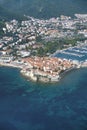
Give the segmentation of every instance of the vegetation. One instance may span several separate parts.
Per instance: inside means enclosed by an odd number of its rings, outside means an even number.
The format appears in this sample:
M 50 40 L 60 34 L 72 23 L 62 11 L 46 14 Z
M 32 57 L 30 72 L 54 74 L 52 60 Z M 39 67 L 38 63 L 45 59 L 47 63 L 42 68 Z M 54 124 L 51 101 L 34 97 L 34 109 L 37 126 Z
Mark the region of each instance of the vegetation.
M 42 41 L 42 37 L 40 35 L 36 37 L 36 42 L 41 42 Z
M 73 0 L 73 4 L 71 0 L 63 0 L 65 1 L 59 0 L 0 0 L 0 5 L 10 12 L 14 13 L 15 12 L 17 14 L 21 14 L 25 15 L 24 14 L 40 18 L 47 18 L 54 17 L 58 17 L 58 16 L 63 14 L 64 15 L 70 15 L 70 16 L 76 13 L 86 13 L 87 11 L 87 6 L 86 8 L 87 2 L 86 0 L 79 0 L 79 2 L 78 2 L 75 0 Z M 79 6 L 80 4 L 80 8 L 78 8 Z M 83 10 L 83 6 L 84 4 L 84 8 Z M 4 14 L 6 17 L 5 13 Z M 1 11 L 1 8 L 0 10 Z M 1 13 L 0 14 L 1 16 Z
M 20 21 L 21 21 L 25 19 L 27 19 L 21 14 L 19 14 L 13 11 L 12 12 L 7 9 L 6 9 L 0 5 L 0 20 L 4 19 L 5 20 L 11 20 L 15 18 L 16 19 Z
M 66 38 L 60 39 L 57 41 L 51 41 L 53 42 L 50 41 L 46 43 L 45 42 L 43 49 L 42 47 L 38 49 L 37 50 L 37 55 L 39 56 L 43 56 L 48 54 L 49 52 L 51 54 L 55 52 L 56 50 L 60 50 L 70 46 L 75 46 L 77 43 L 77 41 L 83 41 L 87 39 L 82 36 L 84 35 L 80 35 L 80 36 L 73 38 Z
M 50 42 L 52 41 L 45 43 L 43 49 L 42 47 L 37 50 L 37 55 L 41 56 L 54 53 L 55 51 L 63 48 L 63 42 L 57 41 Z
M 2 21 L 0 21 L 0 37 L 4 35 L 3 27 L 5 27 L 5 23 Z

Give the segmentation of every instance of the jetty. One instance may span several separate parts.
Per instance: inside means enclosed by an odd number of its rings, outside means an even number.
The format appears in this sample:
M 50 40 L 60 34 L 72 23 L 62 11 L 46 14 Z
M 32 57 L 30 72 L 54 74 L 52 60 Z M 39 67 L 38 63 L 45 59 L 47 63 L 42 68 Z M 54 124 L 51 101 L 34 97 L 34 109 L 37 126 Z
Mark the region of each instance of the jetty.
M 74 53 L 62 51 L 62 52 L 59 53 L 64 54 L 75 56 L 82 57 L 85 55 L 83 55 Z

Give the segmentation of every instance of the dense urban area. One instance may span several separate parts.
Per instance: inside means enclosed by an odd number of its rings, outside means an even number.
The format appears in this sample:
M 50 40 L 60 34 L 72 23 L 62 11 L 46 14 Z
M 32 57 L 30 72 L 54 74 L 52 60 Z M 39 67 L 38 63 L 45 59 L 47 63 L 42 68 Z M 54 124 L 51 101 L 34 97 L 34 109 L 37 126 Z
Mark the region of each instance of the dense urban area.
M 61 50 L 75 46 L 79 46 L 81 43 L 84 44 L 87 42 L 87 14 L 75 14 L 75 17 L 73 18 L 66 16 L 62 15 L 59 17 L 55 18 L 51 18 L 47 20 L 39 19 L 34 18 L 29 16 L 25 16 L 26 20 L 22 21 L 18 21 L 14 19 L 10 21 L 3 21 L 5 20 L 0 21 L 0 64 L 2 65 L 18 67 L 22 69 L 21 71 L 22 73 L 36 81 L 38 80 L 43 81 L 58 81 L 60 78 L 61 73 L 76 67 L 77 65 L 78 64 L 70 60 L 52 57 L 52 53 L 53 55 L 57 50 Z

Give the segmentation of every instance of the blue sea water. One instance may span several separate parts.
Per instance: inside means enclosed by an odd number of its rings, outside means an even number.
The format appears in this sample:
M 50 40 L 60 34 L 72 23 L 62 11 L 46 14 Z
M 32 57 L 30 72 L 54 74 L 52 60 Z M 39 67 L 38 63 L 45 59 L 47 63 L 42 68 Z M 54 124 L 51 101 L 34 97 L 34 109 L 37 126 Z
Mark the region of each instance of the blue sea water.
M 59 81 L 61 82 L 51 84 L 49 83 L 41 83 L 37 82 L 37 83 L 30 81 L 24 77 L 22 77 L 19 70 L 17 69 L 9 68 L 5 67 L 1 67 L 0 70 L 0 130 L 87 130 L 87 68 L 79 69 L 71 71 L 73 72 L 69 72 Z

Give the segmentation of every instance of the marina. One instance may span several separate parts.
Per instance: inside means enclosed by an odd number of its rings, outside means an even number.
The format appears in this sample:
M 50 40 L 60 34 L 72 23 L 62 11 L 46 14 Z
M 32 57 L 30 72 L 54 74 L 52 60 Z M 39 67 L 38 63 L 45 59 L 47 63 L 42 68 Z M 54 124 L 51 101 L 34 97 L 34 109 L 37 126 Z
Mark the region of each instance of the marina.
M 83 55 L 70 52 L 68 52 L 62 51 L 64 52 L 60 52 L 64 54 L 71 55 L 81 57 L 85 56 Z
M 58 57 L 72 60 L 85 61 L 87 58 L 87 46 L 85 45 L 80 45 L 82 46 L 77 46 L 68 48 L 63 50 L 58 51 L 51 56 L 55 57 Z

